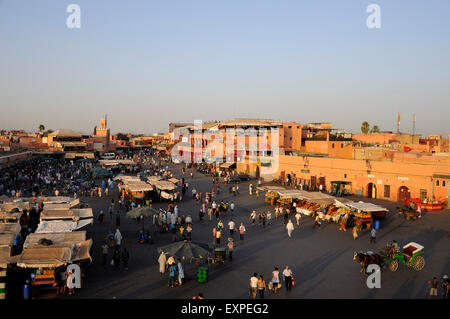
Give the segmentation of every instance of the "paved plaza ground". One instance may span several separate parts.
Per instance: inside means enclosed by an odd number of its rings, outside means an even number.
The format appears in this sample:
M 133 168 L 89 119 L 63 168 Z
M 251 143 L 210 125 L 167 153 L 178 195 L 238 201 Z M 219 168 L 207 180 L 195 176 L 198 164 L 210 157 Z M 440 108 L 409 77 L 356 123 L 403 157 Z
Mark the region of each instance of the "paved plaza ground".
M 370 201 L 390 209 L 390 213 L 377 233 L 377 244 L 369 245 L 369 231 L 362 232 L 355 242 L 350 231 L 344 232 L 338 230 L 339 226 L 334 223 L 327 224 L 321 229 L 314 230 L 312 218 L 304 216 L 300 229 L 295 229 L 290 241 L 281 218 L 262 229 L 258 225 L 250 226 L 249 215 L 252 210 L 273 210 L 272 206 L 265 203 L 263 193 L 258 199 L 248 194 L 248 182 L 241 184 L 241 194 L 235 197 L 228 192 L 228 186 L 222 183 L 218 200 L 233 200 L 236 206 L 234 220 L 238 226 L 242 220 L 247 228 L 245 240 L 240 243 L 238 234 L 234 235 L 236 244 L 232 262 L 228 262 L 224 265 L 209 265 L 209 283 L 197 283 L 195 279 L 195 265 L 185 265 L 187 283 L 181 288 L 168 288 L 168 274 L 161 278 L 158 270 L 157 247 L 171 242 L 171 234 L 157 233 L 152 244 L 137 244 L 137 235 L 141 224 L 122 215 L 120 229 L 124 238 L 123 245 L 130 251 L 129 270 L 115 269 L 109 265 L 111 252 L 106 266 L 101 266 L 101 246 L 108 230 L 115 231 L 115 220 L 111 220 L 107 212 L 111 197 L 87 199 L 96 217 L 101 209 L 105 212 L 105 222 L 101 225 L 96 222 L 88 228 L 88 237 L 93 238 L 92 264 L 89 268 L 83 288 L 78 290 L 75 296 L 65 296 L 59 298 L 102 298 L 190 298 L 201 291 L 206 298 L 225 298 L 248 299 L 249 279 L 253 273 L 263 274 L 267 282 L 275 265 L 280 269 L 288 265 L 292 269 L 296 285 L 289 293 L 283 288 L 276 297 L 268 294 L 267 298 L 426 298 L 429 290 L 426 282 L 434 276 L 441 278 L 445 273 L 450 275 L 450 211 L 426 213 L 422 219 L 415 221 L 407 221 L 393 213 L 397 204 L 386 201 L 355 197 L 349 199 Z M 353 252 L 358 251 L 376 250 L 395 238 L 400 245 L 413 241 L 424 245 L 426 264 L 424 269 L 418 272 L 401 265 L 396 273 L 383 269 L 380 289 L 369 289 L 366 285 L 366 276 L 360 273 L 360 266 L 353 261 Z M 212 231 L 213 223 L 208 220 L 200 222 L 198 218 L 199 205 L 191 196 L 191 190 L 194 185 L 199 192 L 211 191 L 212 183 L 211 178 L 194 171 L 194 179 L 186 178 L 189 184 L 189 190 L 180 205 L 180 215 L 191 215 L 193 219 L 193 241 L 212 245 Z M 176 178 L 181 176 L 181 166 L 171 166 Z M 167 203 L 155 203 L 154 207 L 167 207 Z M 229 218 L 225 218 L 224 223 L 226 229 Z M 146 225 L 152 224 L 149 218 Z

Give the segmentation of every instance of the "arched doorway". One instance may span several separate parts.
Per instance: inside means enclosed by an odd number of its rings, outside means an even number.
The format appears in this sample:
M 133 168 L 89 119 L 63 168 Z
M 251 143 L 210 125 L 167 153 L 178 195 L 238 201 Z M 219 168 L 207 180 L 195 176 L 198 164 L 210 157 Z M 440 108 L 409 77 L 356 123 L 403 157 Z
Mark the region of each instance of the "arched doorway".
M 374 183 L 369 183 L 368 186 L 368 195 L 367 193 L 368 198 L 372 198 L 376 199 L 377 192 L 375 191 L 377 191 L 376 186 Z
M 315 191 L 316 191 L 317 187 L 317 177 L 315 176 L 311 176 L 310 179 L 310 190 Z
M 258 166 L 256 166 L 256 170 L 255 175 L 256 175 L 256 179 L 259 179 L 260 177 L 260 167 Z
M 404 201 L 410 198 L 410 191 L 408 187 L 404 186 L 403 186 L 399 188 L 398 195 L 398 201 L 402 203 L 406 202 Z

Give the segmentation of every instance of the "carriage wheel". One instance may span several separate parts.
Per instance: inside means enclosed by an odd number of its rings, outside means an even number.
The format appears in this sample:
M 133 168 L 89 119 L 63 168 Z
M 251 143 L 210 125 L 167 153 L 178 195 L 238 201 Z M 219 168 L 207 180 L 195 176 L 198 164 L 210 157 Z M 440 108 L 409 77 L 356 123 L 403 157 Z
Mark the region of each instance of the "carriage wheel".
M 396 272 L 398 268 L 399 265 L 397 260 L 394 260 L 390 262 L 389 267 L 390 271 L 392 272 Z
M 425 259 L 421 256 L 416 256 L 418 257 L 414 258 L 414 262 L 413 266 L 414 270 L 419 271 L 423 269 L 425 265 Z

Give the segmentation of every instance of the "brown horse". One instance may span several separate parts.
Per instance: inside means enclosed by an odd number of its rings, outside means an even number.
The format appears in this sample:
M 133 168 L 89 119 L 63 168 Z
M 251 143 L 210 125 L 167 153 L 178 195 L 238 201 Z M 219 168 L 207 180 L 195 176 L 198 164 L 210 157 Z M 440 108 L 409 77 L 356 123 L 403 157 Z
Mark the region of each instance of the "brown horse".
M 362 267 L 360 273 L 364 272 L 367 276 L 367 267 L 371 264 L 375 264 L 382 268 L 383 259 L 382 258 L 379 254 L 375 254 L 371 252 L 364 253 L 362 252 L 356 253 L 358 252 L 354 252 L 353 260 L 356 262 L 360 263 Z

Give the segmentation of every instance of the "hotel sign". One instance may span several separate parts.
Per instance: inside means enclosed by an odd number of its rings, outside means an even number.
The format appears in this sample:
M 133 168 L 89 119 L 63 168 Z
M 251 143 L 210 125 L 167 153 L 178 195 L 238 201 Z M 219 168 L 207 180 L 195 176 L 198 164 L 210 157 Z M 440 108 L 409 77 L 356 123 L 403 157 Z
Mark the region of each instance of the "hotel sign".
M 408 181 L 410 179 L 407 177 L 398 177 L 398 180 Z
M 310 173 L 310 170 L 308 169 L 303 169 L 302 168 L 301 173 Z
M 369 173 L 368 178 L 375 178 L 375 175 L 370 174 Z

